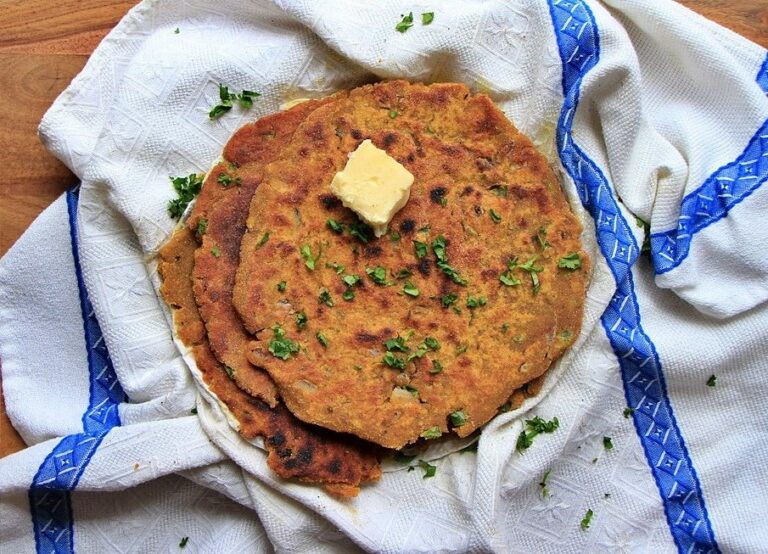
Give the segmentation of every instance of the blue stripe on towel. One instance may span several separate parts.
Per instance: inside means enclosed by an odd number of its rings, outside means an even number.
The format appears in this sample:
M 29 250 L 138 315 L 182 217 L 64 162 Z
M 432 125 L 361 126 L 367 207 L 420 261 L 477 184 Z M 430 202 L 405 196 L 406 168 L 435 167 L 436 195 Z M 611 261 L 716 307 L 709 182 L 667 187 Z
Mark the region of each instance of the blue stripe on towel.
M 709 176 L 700 187 L 685 196 L 681 204 L 679 221 L 675 229 L 651 234 L 651 252 L 656 274 L 663 274 L 677 267 L 689 254 L 690 244 L 694 234 L 725 217 L 731 209 L 749 196 L 768 179 L 768 119 L 766 119 L 739 156 L 733 161 L 722 166 Z M 761 89 L 768 94 L 768 56 L 758 72 L 756 80 Z
M 617 289 L 601 320 L 610 343 L 618 359 L 628 405 L 634 408 L 634 423 L 652 473 L 658 487 L 671 533 L 680 552 L 719 552 L 697 476 L 692 464 L 670 403 L 659 357 L 653 344 L 642 328 L 631 269 L 639 254 L 638 245 L 602 170 L 573 142 L 572 127 L 583 78 L 598 62 L 600 54 L 599 34 L 593 14 L 583 0 L 548 0 L 562 64 L 562 78 L 564 101 L 557 128 L 557 145 L 562 164 L 575 183 L 582 202 L 595 221 L 598 244 L 615 278 Z
M 44 460 L 35 475 L 28 494 L 37 552 L 74 553 L 73 520 L 69 491 L 74 490 L 83 472 L 106 434 L 114 427 L 121 425 L 117 406 L 127 399 L 117 378 L 83 280 L 79 258 L 76 220 L 79 188 L 67 192 L 67 201 L 72 249 L 81 305 L 89 374 L 89 404 L 82 418 L 84 432 L 64 437 Z

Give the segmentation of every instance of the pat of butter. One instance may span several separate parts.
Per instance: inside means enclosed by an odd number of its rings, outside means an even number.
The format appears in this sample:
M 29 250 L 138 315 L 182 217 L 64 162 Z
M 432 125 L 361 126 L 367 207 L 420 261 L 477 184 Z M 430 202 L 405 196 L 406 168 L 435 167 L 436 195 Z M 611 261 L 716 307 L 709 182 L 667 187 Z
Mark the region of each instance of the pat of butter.
M 375 236 L 382 237 L 387 231 L 387 227 L 392 218 L 409 201 L 410 189 L 415 178 L 408 170 L 384 151 L 378 148 L 369 140 L 365 140 L 350 156 L 344 169 L 336 174 L 331 184 L 331 190 L 342 202 L 344 206 L 356 212 L 359 217 L 373 229 Z

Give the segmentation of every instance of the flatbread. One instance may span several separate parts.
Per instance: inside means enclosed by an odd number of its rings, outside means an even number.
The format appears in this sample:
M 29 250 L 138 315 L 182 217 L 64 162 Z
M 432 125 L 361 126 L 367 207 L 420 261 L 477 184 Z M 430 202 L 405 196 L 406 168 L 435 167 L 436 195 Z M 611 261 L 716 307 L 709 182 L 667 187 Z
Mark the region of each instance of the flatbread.
M 487 97 L 458 84 L 419 85 L 398 81 L 360 87 L 309 113 L 277 160 L 263 169 L 263 183 L 252 196 L 232 301 L 248 331 L 255 335 L 248 359 L 270 373 L 287 408 L 302 420 L 394 448 L 452 431 L 463 438 L 488 421 L 518 388 L 542 375 L 577 337 L 581 323 L 589 263 L 579 241 L 581 226 L 572 213 L 548 162 Z M 365 138 L 386 151 L 416 176 L 409 202 L 390 223 L 391 234 L 377 239 L 361 230 L 357 217 L 330 194 L 330 181 Z M 403 351 L 386 352 L 385 342 L 399 338 Z M 377 266 L 385 269 L 384 285 L 374 282 Z M 342 279 L 346 274 L 362 278 L 351 286 Z M 341 234 L 331 229 L 329 218 L 344 226 Z M 306 325 L 297 325 L 297 314 L 306 314 Z M 426 255 L 420 257 L 418 242 L 426 245 Z
M 381 474 L 376 449 L 362 443 L 353 437 L 343 436 L 305 424 L 297 419 L 281 403 L 271 407 L 265 401 L 252 397 L 239 388 L 228 376 L 222 364 L 218 362 L 209 348 L 204 326 L 194 299 L 191 276 L 197 243 L 193 231 L 182 226 L 160 251 L 158 269 L 163 281 L 161 293 L 173 312 L 175 332 L 182 342 L 191 349 L 197 365 L 207 386 L 235 417 L 239 423 L 239 433 L 246 439 L 263 438 L 268 453 L 267 464 L 280 477 L 321 485 L 330 493 L 343 497 L 356 496 L 361 484 L 377 480 Z

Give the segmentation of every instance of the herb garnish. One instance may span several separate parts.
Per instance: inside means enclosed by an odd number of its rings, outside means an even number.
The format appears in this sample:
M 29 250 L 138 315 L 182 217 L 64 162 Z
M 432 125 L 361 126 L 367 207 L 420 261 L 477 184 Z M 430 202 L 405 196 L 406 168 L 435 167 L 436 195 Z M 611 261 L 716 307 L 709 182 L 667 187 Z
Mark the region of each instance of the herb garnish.
M 313 257 L 310 246 L 305 244 L 301 247 L 300 252 L 305 261 L 306 267 L 311 270 L 314 271 L 317 262 L 322 254 L 319 251 L 317 256 Z
M 403 292 L 407 295 L 414 297 L 418 297 L 420 293 L 418 288 L 413 285 L 410 281 L 406 281 L 404 286 L 403 288 Z
M 433 22 L 434 18 L 434 12 L 425 12 L 421 14 L 422 21 L 422 25 L 428 25 Z
M 384 345 L 387 351 L 393 351 L 406 352 L 410 349 L 405 344 L 406 340 L 402 337 L 398 336 L 384 342 Z
M 397 23 L 395 28 L 399 33 L 404 33 L 413 26 L 413 13 L 411 12 L 407 15 L 403 15 L 401 21 Z
M 493 222 L 497 224 L 500 223 L 502 219 L 500 215 L 492 209 L 489 210 L 489 215 Z
M 433 426 L 423 431 L 419 436 L 426 439 L 436 439 L 441 437 L 442 433 L 439 427 Z
M 175 27 L 174 34 L 178 34 L 180 33 L 180 29 L 178 26 L 176 29 Z
M 708 379 L 706 383 L 707 386 L 710 387 L 715 387 L 717 378 L 715 375 L 711 375 Z
M 480 306 L 485 306 L 487 303 L 487 298 L 483 296 L 475 297 L 469 296 L 467 299 L 466 306 L 471 309 L 476 308 Z
M 349 275 L 343 275 L 342 280 L 347 286 L 351 287 L 358 283 L 361 279 L 361 277 L 357 275 L 351 274 Z
M 347 226 L 349 231 L 350 235 L 354 237 L 363 244 L 367 244 L 371 240 L 373 235 L 372 230 L 369 226 L 364 223 L 360 221 L 355 222 Z
M 285 337 L 285 332 L 280 325 L 277 324 L 272 327 L 274 337 L 268 347 L 269 352 L 275 357 L 286 361 L 291 355 L 299 352 L 299 344 Z
M 396 356 L 391 352 L 387 351 L 381 360 L 390 367 L 401 370 L 405 369 L 406 361 L 402 358 Z
M 542 478 L 542 479 L 539 483 L 541 490 L 542 497 L 546 497 L 549 496 L 549 492 L 547 486 L 547 480 L 552 470 L 550 469 L 545 472 L 545 473 Z
M 518 437 L 516 444 L 516 451 L 522 452 L 531 446 L 535 437 L 541 433 L 553 433 L 559 426 L 558 418 L 554 417 L 551 421 L 547 421 L 536 415 L 533 419 L 525 421 L 525 427 Z
M 546 237 L 547 237 L 547 230 L 546 226 L 541 226 L 537 232 L 537 239 L 542 249 L 543 250 L 547 248 L 551 247 L 551 245 L 548 241 Z
M 387 286 L 393 284 L 386 280 L 386 271 L 384 267 L 380 266 L 378 266 L 371 268 L 366 268 L 366 273 L 376 285 Z
M 443 367 L 441 363 L 437 360 L 432 360 L 432 366 L 433 366 L 429 371 L 430 374 L 438 374 L 442 372 L 443 371 Z
M 295 320 L 297 327 L 298 330 L 302 330 L 302 329 L 306 328 L 307 322 L 308 322 L 308 318 L 306 314 L 302 311 L 303 312 L 298 312 L 295 316 Z
M 418 259 L 424 258 L 428 253 L 428 244 L 418 241 L 413 241 L 414 245 L 415 254 Z
M 318 341 L 324 348 L 328 348 L 328 341 L 324 334 L 319 331 L 316 333 L 316 337 Z
M 286 281 L 282 281 L 278 283 L 277 288 L 278 291 L 283 292 L 286 290 L 287 285 Z
M 392 231 L 391 233 L 390 231 L 390 238 L 392 242 L 398 242 L 401 238 L 401 237 L 400 233 L 396 231 Z
M 335 304 L 328 290 L 323 288 L 319 295 L 318 300 L 320 304 L 324 304 L 332 308 Z
M 265 245 L 269 239 L 270 235 L 270 233 L 269 232 L 265 232 L 259 241 L 256 246 L 256 249 L 259 249 Z
M 388 114 L 391 119 L 395 119 L 399 114 L 398 111 L 394 109 L 390 109 Z
M 507 271 L 503 273 L 499 276 L 499 280 L 506 286 L 517 286 L 521 284 L 520 280 L 513 276 L 512 272 L 517 266 L 517 262 L 518 258 L 516 256 L 508 261 L 508 266 Z
M 167 207 L 169 215 L 174 219 L 178 219 L 182 216 L 188 205 L 200 192 L 203 182 L 204 175 L 194 173 L 184 177 L 169 177 L 174 189 L 178 196 L 177 198 L 169 201 Z
M 457 410 L 459 411 L 452 412 L 449 417 L 453 426 L 458 427 L 462 426 L 467 423 L 468 418 L 467 417 L 463 410 Z
M 232 109 L 234 99 L 238 102 L 242 108 L 247 109 L 252 107 L 254 98 L 262 95 L 257 92 L 247 90 L 243 90 L 240 94 L 230 93 L 228 86 L 219 83 L 219 96 L 220 102 L 209 111 L 209 119 L 217 119 Z
M 333 219 L 328 219 L 327 222 L 327 226 L 333 231 L 338 234 L 342 234 L 344 229 L 343 225 L 339 223 Z
M 582 530 L 587 530 L 590 526 L 591 520 L 594 514 L 593 510 L 592 509 L 588 509 L 580 523 L 580 526 Z
M 423 478 L 425 479 L 433 477 L 436 473 L 436 466 L 430 464 L 423 460 L 419 460 L 418 463 L 419 467 L 424 470 Z
M 624 409 L 623 414 L 624 418 L 628 418 L 627 419 L 636 411 L 634 410 L 636 409 L 627 407 L 627 408 Z
M 428 348 L 431 350 L 435 351 L 440 349 L 440 344 L 438 340 L 432 337 L 426 337 L 424 340 L 423 344 Z
M 613 449 L 613 445 L 612 440 L 610 437 L 604 436 L 603 439 L 603 445 L 606 450 L 610 450 Z
M 458 346 L 455 351 L 456 355 L 464 354 L 468 349 L 468 345 L 469 344 L 465 343 Z
M 458 300 L 458 296 L 454 294 L 450 294 L 444 295 L 441 297 L 441 301 L 442 307 L 447 308 L 451 306 L 453 304 Z
M 200 218 L 198 222 L 195 233 L 197 238 L 200 239 L 204 236 L 207 231 L 208 220 L 204 218 Z
M 189 538 L 187 535 L 180 540 L 179 547 L 180 548 L 182 549 L 185 548 L 189 540 Z M 178 27 L 176 30 L 176 33 L 178 33 Z
M 533 288 L 533 293 L 534 295 L 538 293 L 540 288 L 540 282 L 538 277 L 538 273 L 543 271 L 544 268 L 539 266 L 535 266 L 534 263 L 537 257 L 535 256 L 528 260 L 525 264 L 521 264 L 517 266 L 520 269 L 526 271 L 530 274 Z
M 324 265 L 328 268 L 335 269 L 336 273 L 340 275 L 345 271 L 345 267 L 335 262 L 330 262 L 332 263 L 327 263 Z
M 501 325 L 501 331 L 502 333 L 506 333 L 509 330 L 510 324 L 506 322 Z
M 235 370 L 231 367 L 227 365 L 223 366 L 225 372 L 231 380 L 232 379 L 233 379 L 235 374 Z
M 508 185 L 495 184 L 490 187 L 492 192 L 497 196 L 506 198 L 508 195 Z
M 211 254 L 215 257 L 218 258 L 219 258 L 221 254 L 220 249 L 218 246 L 215 246 L 210 249 Z
M 440 234 L 432 243 L 432 248 L 437 260 L 437 267 L 442 270 L 444 274 L 450 278 L 455 283 L 463 286 L 467 284 L 466 280 L 462 278 L 457 270 L 449 265 L 446 252 L 446 239 Z
M 237 185 L 241 185 L 241 178 L 239 177 L 232 178 L 229 174 L 225 173 L 220 173 L 217 178 L 217 182 L 226 188 L 233 184 L 233 183 Z
M 399 280 L 407 278 L 413 275 L 413 274 L 410 270 L 406 269 L 401 269 L 395 274 L 393 274 L 394 278 Z
M 581 268 L 581 260 L 579 254 L 573 251 L 558 261 L 558 267 L 571 270 L 575 270 Z

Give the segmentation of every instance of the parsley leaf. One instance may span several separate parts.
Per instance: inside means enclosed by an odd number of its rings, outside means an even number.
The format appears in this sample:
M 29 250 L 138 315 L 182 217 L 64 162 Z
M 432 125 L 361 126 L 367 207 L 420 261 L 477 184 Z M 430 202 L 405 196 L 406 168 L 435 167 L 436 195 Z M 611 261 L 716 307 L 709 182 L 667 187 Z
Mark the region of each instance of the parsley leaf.
M 259 241 L 256 246 L 256 249 L 259 249 L 265 245 L 269 239 L 270 235 L 270 233 L 269 232 L 265 232 Z
M 407 278 L 413 275 L 413 274 L 410 270 L 406 269 L 402 269 L 398 271 L 398 273 L 392 275 L 398 280 Z
M 319 295 L 318 300 L 320 304 L 324 304 L 332 308 L 335 304 L 328 290 L 323 288 Z
M 579 254 L 575 252 L 572 252 L 558 261 L 558 267 L 571 270 L 575 270 L 581 268 L 581 260 Z
M 413 26 L 413 14 L 411 11 L 408 15 L 404 15 L 399 23 L 395 27 L 396 30 L 401 33 L 405 33 L 407 30 Z
M 403 288 L 403 292 L 407 295 L 414 297 L 418 297 L 420 293 L 418 288 L 413 285 L 410 281 L 406 281 L 404 286 Z
M 179 547 L 181 549 L 185 548 L 189 540 L 189 538 L 187 535 L 180 540 Z M 178 32 L 178 28 L 177 27 L 176 32 Z
M 440 344 L 438 340 L 432 337 L 426 337 L 424 340 L 424 346 L 431 350 L 436 351 L 440 349 Z
M 708 379 L 706 383 L 707 386 L 710 387 L 715 387 L 717 378 L 715 375 L 711 375 Z
M 357 275 L 351 274 L 347 275 L 343 275 L 342 280 L 348 287 L 351 287 L 357 284 L 361 279 L 361 277 Z
M 342 294 L 342 298 L 346 301 L 352 301 L 355 297 L 354 289 L 348 288 Z
M 541 226 L 537 232 L 537 239 L 542 249 L 543 250 L 547 248 L 551 247 L 551 245 L 547 239 L 547 230 L 546 226 Z
M 433 366 L 429 371 L 430 374 L 438 374 L 442 372 L 443 371 L 443 367 L 441 363 L 437 360 L 432 360 L 432 366 Z
M 371 279 L 375 284 L 383 286 L 391 285 L 391 283 L 386 280 L 386 271 L 384 267 L 380 266 L 378 266 L 371 268 L 366 268 L 366 273 Z
M 627 408 L 624 409 L 623 414 L 624 418 L 628 418 L 627 419 L 636 411 L 634 410 L 636 409 L 627 407 Z
M 390 367 L 401 370 L 405 369 L 406 361 L 402 358 L 396 356 L 391 352 L 387 351 L 382 359 L 383 363 L 384 363 Z
M 428 244 L 418 241 L 413 241 L 414 245 L 415 254 L 418 259 L 424 258 L 428 253 Z
M 534 295 L 538 293 L 540 286 L 540 282 L 538 277 L 538 273 L 543 271 L 543 267 L 535 266 L 534 263 L 537 257 L 535 256 L 528 260 L 525 264 L 521 264 L 517 266 L 520 269 L 526 271 L 530 274 L 533 288 L 533 293 Z
M 489 215 L 493 222 L 497 224 L 501 222 L 502 220 L 501 216 L 496 212 L 492 209 L 489 210 Z
M 612 440 L 610 437 L 605 437 L 604 435 L 603 440 L 603 445 L 606 450 L 610 450 L 613 449 L 613 445 Z
M 219 258 L 221 254 L 220 248 L 217 246 L 215 246 L 210 249 L 211 254 L 215 257 L 218 258 Z
M 546 497 L 549 496 L 549 492 L 547 486 L 547 480 L 552 470 L 550 469 L 545 472 L 545 473 L 542 478 L 542 479 L 539 483 L 541 490 L 542 497 Z
M 508 195 L 508 185 L 494 184 L 490 188 L 493 193 L 497 196 L 506 198 Z
M 389 118 L 393 119 L 397 118 L 399 114 L 397 110 L 393 109 L 390 109 L 388 114 L 389 116 Z
M 453 426 L 458 427 L 462 426 L 467 423 L 468 419 L 466 415 L 463 410 L 457 410 L 459 411 L 452 412 L 449 417 Z
M 232 109 L 233 105 L 233 100 L 236 100 L 242 108 L 247 109 L 253 106 L 253 99 L 262 95 L 257 92 L 246 90 L 242 90 L 241 94 L 230 93 L 228 86 L 219 83 L 219 98 L 220 102 L 211 109 L 209 115 L 209 119 L 217 119 Z
M 202 217 L 198 222 L 195 233 L 197 238 L 200 239 L 204 236 L 207 231 L 208 220 Z
M 291 355 L 299 352 L 299 344 L 285 337 L 285 332 L 280 325 L 274 325 L 272 329 L 274 337 L 268 347 L 269 352 L 275 357 L 286 361 Z
M 287 285 L 286 281 L 282 281 L 278 283 L 277 288 L 278 291 L 283 292 L 286 290 Z
M 301 330 L 307 327 L 308 318 L 304 311 L 298 312 L 295 316 L 295 320 L 298 330 Z
M 316 337 L 318 341 L 324 348 L 328 348 L 328 341 L 324 334 L 319 331 L 316 333 Z
M 441 300 L 442 307 L 447 308 L 451 306 L 453 304 L 458 300 L 458 296 L 455 294 L 450 293 L 452 294 L 442 295 Z
M 322 254 L 319 251 L 317 256 L 313 257 L 310 245 L 303 245 L 300 250 L 300 252 L 305 261 L 306 267 L 311 270 L 314 271 L 317 262 Z
M 466 306 L 471 309 L 476 308 L 480 306 L 485 306 L 487 303 L 487 298 L 483 296 L 477 297 L 473 297 L 471 296 L 467 298 Z
M 419 436 L 426 439 L 436 439 L 442 436 L 442 433 L 439 427 L 433 426 L 423 431 Z
M 423 478 L 425 479 L 433 477 L 436 473 L 436 466 L 430 464 L 423 460 L 419 460 L 418 463 L 419 467 L 424 470 Z
M 554 417 L 551 421 L 547 421 L 536 415 L 533 419 L 525 421 L 525 427 L 518 437 L 516 444 L 516 451 L 522 452 L 531 446 L 535 437 L 541 433 L 553 433 L 559 426 L 558 418 Z
M 373 234 L 372 230 L 369 226 L 359 220 L 353 223 L 348 225 L 348 229 L 351 236 L 355 238 L 363 244 L 367 244 L 373 238 Z
M 401 238 L 401 236 L 399 232 L 393 231 L 391 232 L 390 233 L 390 238 L 392 242 L 398 242 Z
M 384 345 L 387 351 L 392 351 L 407 352 L 409 349 L 405 343 L 407 341 L 402 337 L 398 336 L 384 342 Z
M 233 184 L 240 186 L 242 184 L 240 176 L 233 179 L 229 174 L 225 173 L 220 173 L 217 178 L 217 182 L 226 188 Z
M 225 372 L 231 380 L 232 379 L 233 379 L 235 374 L 235 370 L 231 367 L 227 365 L 223 366 Z
M 432 23 L 434 19 L 434 12 L 425 12 L 421 14 L 422 21 L 422 25 L 428 25 Z
M 189 204 L 200 192 L 203 183 L 204 175 L 200 174 L 191 174 L 185 177 L 169 177 L 173 187 L 178 197 L 168 202 L 167 209 L 170 216 L 174 219 L 179 219 L 183 214 Z
M 342 234 L 344 230 L 343 224 L 338 223 L 338 222 L 333 219 L 328 219 L 326 224 L 332 231 L 338 234 Z
M 588 509 L 580 523 L 580 526 L 582 530 L 587 530 L 590 526 L 591 521 L 594 514 L 593 510 L 592 509 Z
M 262 95 L 258 92 L 246 90 L 242 90 L 241 94 L 235 95 L 241 107 L 245 109 L 248 109 L 252 107 L 254 98 L 261 96 Z
M 324 265 L 328 268 L 334 269 L 338 275 L 340 275 L 345 272 L 345 268 L 344 266 L 334 262 L 330 262 L 332 263 L 327 263 Z

